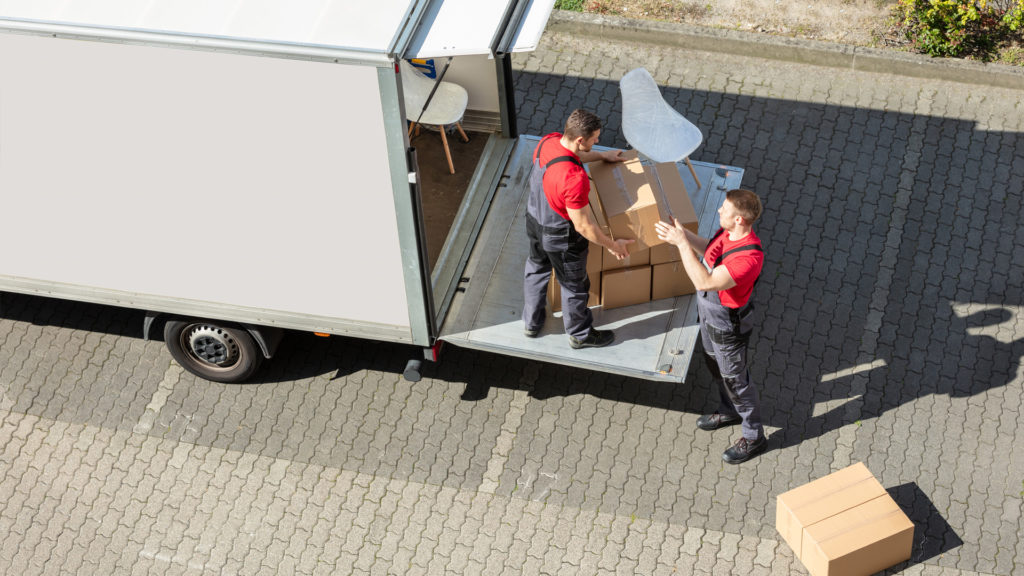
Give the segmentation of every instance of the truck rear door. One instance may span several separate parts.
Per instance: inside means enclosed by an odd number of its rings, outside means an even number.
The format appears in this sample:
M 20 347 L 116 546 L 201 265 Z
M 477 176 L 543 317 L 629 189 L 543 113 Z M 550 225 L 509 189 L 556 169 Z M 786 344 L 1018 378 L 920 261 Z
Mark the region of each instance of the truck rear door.
M 522 136 L 518 140 L 464 271 L 461 288 L 456 294 L 441 329 L 440 339 L 462 347 L 652 380 L 684 382 L 698 336 L 696 304 L 693 295 L 666 299 L 611 310 L 593 309 L 596 328 L 616 330 L 616 342 L 607 348 L 574 350 L 570 346 L 562 325 L 561 314 L 549 315 L 540 337 L 527 339 L 522 333 L 523 275 L 528 246 L 525 230 L 525 213 L 532 153 L 539 141 L 538 137 Z M 739 187 L 743 169 L 694 161 L 693 165 L 702 184 L 699 189 L 685 164 L 678 165 L 700 221 L 699 229 L 701 236 L 710 237 L 718 227 L 717 209 L 729 189 Z

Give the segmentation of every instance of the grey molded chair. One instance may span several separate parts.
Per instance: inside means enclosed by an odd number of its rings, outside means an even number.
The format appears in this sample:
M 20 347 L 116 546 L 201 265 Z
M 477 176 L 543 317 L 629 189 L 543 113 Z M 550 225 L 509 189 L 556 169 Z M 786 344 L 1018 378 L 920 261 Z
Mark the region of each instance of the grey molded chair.
M 454 124 L 464 141 L 470 141 L 460 125 L 468 103 L 468 93 L 463 87 L 453 83 L 444 81 L 440 82 L 425 112 L 423 107 L 436 82 L 424 76 L 406 61 L 402 59 L 400 66 L 407 120 L 411 123 L 409 129 L 411 136 L 413 128 L 419 129 L 419 124 L 437 126 L 438 125 L 450 173 L 455 173 L 445 131 L 445 126 Z
M 685 161 L 698 187 L 702 186 L 688 157 L 701 145 L 703 137 L 699 129 L 674 109 L 664 100 L 656 83 L 645 68 L 637 68 L 624 75 L 620 81 L 623 108 L 622 119 L 623 134 L 628 142 L 642 154 L 655 162 L 672 162 Z

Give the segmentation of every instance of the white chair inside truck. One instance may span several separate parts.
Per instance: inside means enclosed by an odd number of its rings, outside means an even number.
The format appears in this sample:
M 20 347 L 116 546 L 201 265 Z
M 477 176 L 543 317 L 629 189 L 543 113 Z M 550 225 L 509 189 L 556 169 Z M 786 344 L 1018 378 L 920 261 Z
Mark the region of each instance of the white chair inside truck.
M 468 93 L 463 87 L 454 83 L 443 81 L 439 82 L 426 110 L 423 108 L 435 85 L 435 81 L 423 75 L 405 60 L 400 60 L 400 66 L 406 115 L 410 123 L 409 130 L 411 136 L 413 128 L 421 124 L 435 126 L 439 129 L 450 173 L 455 173 L 445 131 L 446 126 L 454 124 L 464 141 L 469 141 L 460 123 L 468 104 Z
M 663 98 L 655 81 L 645 68 L 637 68 L 624 75 L 620 81 L 620 89 L 622 96 L 622 129 L 625 139 L 640 153 L 657 163 L 685 161 L 699 189 L 702 185 L 688 157 L 702 144 L 702 135 L 699 129 L 669 105 Z

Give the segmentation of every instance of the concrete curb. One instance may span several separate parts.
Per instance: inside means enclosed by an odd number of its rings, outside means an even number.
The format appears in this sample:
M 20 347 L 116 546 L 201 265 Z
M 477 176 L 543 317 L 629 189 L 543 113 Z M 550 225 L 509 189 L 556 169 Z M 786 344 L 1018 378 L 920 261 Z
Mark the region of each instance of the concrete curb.
M 864 71 L 933 79 L 1024 90 L 1024 67 L 1018 67 L 954 59 L 937 59 L 922 55 L 864 47 L 730 30 L 555 10 L 548 22 L 547 29 L 554 32 L 593 36 L 630 42 L 645 42 L 696 50 L 717 52 Z

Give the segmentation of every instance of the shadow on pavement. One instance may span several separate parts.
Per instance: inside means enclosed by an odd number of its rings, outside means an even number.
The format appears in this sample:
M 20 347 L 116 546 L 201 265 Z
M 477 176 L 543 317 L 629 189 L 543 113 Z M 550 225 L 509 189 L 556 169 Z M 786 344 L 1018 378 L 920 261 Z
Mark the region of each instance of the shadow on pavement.
M 914 541 L 911 559 L 884 572 L 886 574 L 899 572 L 916 564 L 923 564 L 939 555 L 949 552 L 963 545 L 963 541 L 953 528 L 949 525 L 927 495 L 913 481 L 886 490 L 915 526 Z

